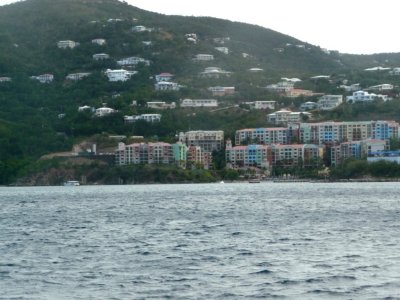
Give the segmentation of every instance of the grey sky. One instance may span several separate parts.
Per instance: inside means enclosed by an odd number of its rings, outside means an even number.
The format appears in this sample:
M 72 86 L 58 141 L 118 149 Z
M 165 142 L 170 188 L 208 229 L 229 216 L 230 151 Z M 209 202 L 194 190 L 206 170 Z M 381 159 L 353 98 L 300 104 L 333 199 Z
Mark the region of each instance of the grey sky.
M 180 0 L 125 0 L 130 4 L 143 9 L 165 14 L 203 16 L 209 16 L 260 25 L 294 37 L 306 42 L 326 48 L 346 53 L 353 53 L 362 54 L 384 52 L 400 52 L 400 40 L 397 33 L 398 23 L 398 13 L 400 9 L 400 1 L 396 0 L 273 0 L 241 0 L 235 1 L 229 0 L 204 0 L 200 1 Z M 17 1 L 7 0 L 0 0 L 0 5 Z

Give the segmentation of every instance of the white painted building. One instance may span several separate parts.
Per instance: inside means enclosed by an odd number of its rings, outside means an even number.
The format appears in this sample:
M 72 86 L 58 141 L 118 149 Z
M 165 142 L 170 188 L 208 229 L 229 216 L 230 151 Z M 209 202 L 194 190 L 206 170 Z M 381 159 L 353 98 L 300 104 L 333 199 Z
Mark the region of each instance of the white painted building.
M 102 117 L 110 115 L 117 112 L 118 111 L 111 108 L 106 107 L 102 107 L 97 109 L 96 108 L 95 115 L 98 117 Z
M 218 101 L 214 99 L 183 99 L 180 105 L 182 108 L 193 107 L 218 107 Z
M 117 64 L 121 66 L 136 65 L 137 65 L 140 63 L 142 63 L 148 66 L 150 65 L 150 61 L 140 57 L 128 57 L 117 61 Z
M 128 116 L 129 115 L 124 116 L 124 122 L 127 123 L 133 123 L 137 121 L 142 120 L 148 122 L 160 122 L 161 118 L 161 114 L 144 114 L 140 115 L 136 115 Z
M 54 75 L 52 74 L 41 74 L 43 75 L 35 76 L 31 76 L 32 79 L 36 79 L 37 80 L 41 83 L 51 83 L 54 79 Z
M 355 103 L 356 102 L 365 102 L 372 101 L 378 99 L 383 99 L 381 100 L 386 101 L 388 100 L 388 96 L 386 95 L 378 95 L 373 93 L 369 93 L 365 91 L 356 91 L 358 92 L 354 92 L 352 96 L 347 96 L 346 101 L 349 102 Z
M 397 68 L 394 68 L 390 71 L 389 72 L 390 75 L 394 75 L 399 76 L 400 74 L 400 67 L 395 67 Z
M 0 77 L 0 82 L 11 82 L 12 81 L 11 77 Z
M 229 54 L 229 48 L 225 47 L 215 47 L 216 50 L 225 54 Z
M 204 69 L 204 71 L 199 74 L 200 77 L 207 78 L 218 78 L 222 76 L 227 76 L 231 75 L 231 72 L 225 71 L 218 67 L 208 67 Z
M 311 119 L 312 118 L 312 114 L 308 112 L 293 112 L 289 110 L 285 109 L 281 110 L 267 115 L 267 121 L 276 125 L 281 124 L 293 123 L 300 122 L 304 121 L 305 118 Z
M 368 89 L 368 90 L 381 91 L 389 91 L 393 89 L 395 87 L 391 84 L 379 84 L 381 85 L 370 86 Z
M 87 111 L 93 112 L 97 110 L 93 107 L 86 105 L 83 106 L 79 106 L 78 108 L 78 112 L 82 112 Z
M 166 72 L 162 73 L 161 73 L 155 76 L 156 82 L 169 81 L 174 77 L 174 75 Z
M 151 101 L 146 103 L 148 108 L 157 109 L 172 109 L 176 108 L 176 104 L 175 102 L 167 103 L 163 101 Z
M 235 92 L 235 87 L 228 87 L 217 86 L 213 87 L 209 87 L 208 89 L 212 94 L 214 96 L 218 96 L 233 95 Z
M 179 90 L 181 86 L 178 83 L 165 81 L 160 81 L 162 82 L 157 82 L 155 85 L 155 90 L 158 91 L 177 91 Z
M 142 32 L 151 31 L 151 29 L 146 27 L 142 25 L 138 25 L 133 27 L 132 26 L 132 31 L 135 32 Z
M 195 54 L 194 60 L 197 61 L 209 61 L 214 60 L 214 56 L 210 54 L 197 54 L 196 56 Z
M 337 107 L 341 104 L 343 103 L 343 96 L 341 95 L 325 95 L 318 99 L 318 105 L 319 109 L 324 110 L 329 110 L 333 109 Z
M 76 81 L 80 80 L 85 77 L 89 76 L 92 73 L 85 72 L 81 72 L 79 73 L 72 73 L 67 75 L 66 78 L 68 80 Z
M 100 45 L 101 46 L 106 44 L 106 40 L 101 38 L 96 38 L 98 39 L 93 39 L 91 42 L 94 44 Z
M 214 43 L 221 44 L 223 44 L 230 41 L 230 37 L 216 37 L 218 38 L 213 38 Z
M 318 103 L 310 101 L 303 103 L 300 105 L 300 110 L 304 111 L 311 110 L 318 108 Z
M 105 60 L 110 58 L 109 54 L 103 53 L 100 53 L 92 55 L 93 59 L 96 60 Z
M 288 81 L 282 81 L 275 84 L 270 84 L 266 86 L 266 89 L 273 92 L 281 93 L 288 92 L 294 89 L 294 82 Z
M 360 84 L 358 83 L 356 84 L 352 84 L 348 86 L 346 85 L 340 85 L 340 88 L 344 89 L 346 92 L 350 92 L 359 91 L 360 89 Z
M 79 45 L 80 44 L 71 40 L 65 40 L 63 41 L 58 41 L 57 43 L 57 47 L 61 49 L 65 49 L 69 48 L 72 49 Z
M 138 116 L 136 116 L 136 120 L 143 120 L 147 122 L 160 122 L 161 118 L 161 114 L 142 114 Z
M 275 109 L 276 103 L 276 101 L 254 101 L 250 102 L 245 102 L 245 104 L 249 105 L 251 109 L 263 110 L 264 109 Z
M 126 81 L 130 79 L 132 75 L 136 74 L 138 72 L 136 71 L 128 71 L 123 69 L 119 69 L 115 70 L 108 69 L 105 73 L 109 80 L 109 81 L 113 82 L 120 81 Z
M 257 73 L 258 72 L 262 72 L 265 70 L 261 68 L 251 68 L 247 70 L 250 72 Z

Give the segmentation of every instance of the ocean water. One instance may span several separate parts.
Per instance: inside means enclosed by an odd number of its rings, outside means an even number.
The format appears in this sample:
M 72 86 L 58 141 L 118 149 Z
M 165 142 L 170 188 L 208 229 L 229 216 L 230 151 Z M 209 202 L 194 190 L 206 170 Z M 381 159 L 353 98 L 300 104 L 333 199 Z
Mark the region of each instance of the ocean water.
M 0 188 L 0 299 L 220 299 L 400 299 L 400 184 L 394 183 L 269 183 L 105 186 Z

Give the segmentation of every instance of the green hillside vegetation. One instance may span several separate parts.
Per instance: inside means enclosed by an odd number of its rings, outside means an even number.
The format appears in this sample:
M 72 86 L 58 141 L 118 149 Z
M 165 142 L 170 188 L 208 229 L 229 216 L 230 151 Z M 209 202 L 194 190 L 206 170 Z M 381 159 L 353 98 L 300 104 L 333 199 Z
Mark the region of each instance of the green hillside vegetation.
M 266 127 L 266 111 L 249 111 L 241 102 L 259 100 L 276 100 L 279 108 L 286 107 L 297 109 L 306 98 L 288 99 L 269 92 L 263 87 L 279 81 L 281 77 L 298 77 L 304 80 L 297 86 L 323 93 L 345 94 L 338 86 L 343 79 L 348 79 L 350 83 L 359 83 L 364 87 L 385 82 L 400 85 L 399 79 L 382 73 L 367 73 L 362 69 L 378 65 L 395 67 L 400 64 L 400 54 L 383 54 L 367 56 L 345 55 L 335 52 L 327 54 L 318 47 L 304 43 L 292 37 L 258 26 L 207 17 L 168 16 L 145 11 L 116 0 L 29 0 L 0 7 L 0 77 L 12 77 L 12 82 L 0 82 L 0 185 L 13 182 L 21 170 L 46 153 L 70 150 L 74 143 L 96 134 L 143 135 L 146 139 L 173 142 L 178 132 L 188 130 L 224 130 L 227 137 L 233 137 L 235 130 L 247 127 Z M 162 121 L 156 125 L 140 122 L 124 124 L 123 115 L 160 112 L 146 108 L 146 101 L 178 102 L 185 98 L 213 98 L 207 88 L 220 85 L 236 87 L 236 94 L 218 98 L 223 109 L 213 111 L 209 109 L 179 109 L 162 111 Z M 374 103 L 366 105 L 344 105 L 333 112 L 319 113 L 319 119 L 400 119 L 398 100 L 387 103 Z M 134 69 L 139 72 L 126 82 L 108 82 L 104 70 L 121 68 L 115 61 L 130 56 L 142 57 L 152 63 L 148 66 L 141 64 Z M 173 81 L 185 86 L 179 91 L 171 92 L 158 92 L 154 90 L 154 76 L 162 72 L 174 73 Z M 78 106 L 88 105 L 97 108 L 106 105 L 117 110 L 115 115 L 97 119 L 89 112 L 78 113 Z M 216 78 L 199 78 L 198 74 L 211 65 L 233 73 L 231 76 Z M 65 80 L 66 74 L 90 71 L 90 76 L 76 82 Z M 54 74 L 54 82 L 45 85 L 29 77 L 49 73 Z M 58 49 L 57 42 L 61 40 L 72 40 L 81 44 L 73 49 Z M 200 53 L 213 54 L 215 59 L 209 62 L 193 62 L 193 56 Z M 313 81 L 308 78 L 319 74 L 331 75 L 331 81 L 323 80 Z M 110 59 L 99 61 L 94 60 L 92 54 L 105 53 L 110 54 Z M 152 30 L 144 32 L 132 32 L 132 26 L 143 25 Z M 197 43 L 190 42 L 184 35 L 189 33 L 195 33 L 198 38 Z M 107 41 L 103 47 L 90 42 L 96 38 L 103 38 Z M 229 47 L 229 55 L 215 50 L 217 46 Z M 213 39 L 223 37 L 230 37 L 224 44 L 218 44 Z M 262 68 L 263 72 L 249 73 L 248 68 Z M 137 100 L 138 106 L 131 106 L 133 100 Z M 392 96 L 398 95 L 395 89 Z

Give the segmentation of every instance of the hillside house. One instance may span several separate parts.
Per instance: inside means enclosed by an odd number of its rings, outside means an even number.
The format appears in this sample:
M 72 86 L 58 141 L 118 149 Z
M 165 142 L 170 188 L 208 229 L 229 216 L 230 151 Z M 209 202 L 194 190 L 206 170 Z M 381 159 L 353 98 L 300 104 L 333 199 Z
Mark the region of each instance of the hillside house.
M 367 102 L 379 99 L 386 101 L 388 100 L 388 96 L 386 95 L 382 95 L 371 93 L 369 93 L 365 91 L 356 91 L 358 92 L 354 92 L 352 96 L 348 96 L 346 97 L 346 101 L 350 103 L 361 102 Z
M 174 76 L 175 75 L 165 72 L 163 73 L 161 73 L 155 76 L 156 82 L 167 82 L 171 80 Z
M 95 110 L 95 114 L 97 117 L 101 117 L 108 116 L 117 112 L 118 111 L 108 107 L 102 107 L 100 108 L 99 108 Z
M 149 66 L 150 65 L 150 61 L 140 57 L 136 57 L 132 56 L 134 57 L 130 57 L 124 58 L 122 59 L 117 61 L 117 64 L 121 66 L 126 66 L 133 65 L 135 66 L 139 64 L 139 63 L 143 63 L 144 65 Z
M 366 90 L 383 91 L 388 91 L 393 90 L 394 86 L 391 84 L 381 84 L 379 85 L 371 86 L 366 89 Z
M 399 76 L 400 74 L 400 67 L 395 67 L 397 68 L 394 68 L 390 71 L 389 72 L 390 75 L 394 75 Z
M 235 92 L 235 87 L 225 87 L 218 86 L 214 87 L 209 87 L 208 89 L 212 94 L 214 96 L 220 96 L 233 95 Z
M 78 108 L 78 112 L 83 112 L 87 111 L 91 112 L 95 112 L 96 110 L 95 108 L 87 105 L 83 105 L 85 106 L 79 106 Z
M 132 32 L 140 33 L 141 32 L 151 31 L 151 29 L 146 27 L 142 25 L 138 25 L 133 27 L 132 28 Z
M 96 60 L 105 60 L 110 58 L 109 54 L 103 53 L 98 53 L 100 54 L 96 54 L 92 55 L 93 59 Z
M 248 70 L 248 71 L 254 73 L 262 72 L 265 70 L 261 68 L 251 68 L 249 69 Z
M 36 79 L 37 80 L 41 83 L 51 83 L 54 79 L 54 75 L 52 74 L 41 74 L 43 75 L 35 76 L 31 76 L 32 79 Z
M 185 34 L 185 37 L 187 41 L 192 43 L 195 44 L 198 42 L 198 38 L 196 33 L 187 33 L 189 34 Z
M 122 81 L 126 81 L 130 79 L 132 75 L 136 74 L 138 72 L 136 71 L 128 71 L 123 69 L 119 69 L 115 70 L 108 69 L 105 73 L 108 78 L 110 82 Z
M 350 92 L 359 91 L 360 89 L 360 84 L 358 83 L 356 84 L 352 84 L 348 86 L 349 85 L 340 85 L 340 88 L 344 89 L 346 92 Z
M 244 103 L 250 106 L 250 109 L 264 110 L 265 109 L 275 109 L 276 101 L 254 101 L 250 102 L 246 102 Z
M 229 54 L 229 48 L 225 47 L 215 47 L 216 50 L 223 53 L 227 55 Z
M 213 38 L 214 43 L 219 44 L 225 44 L 225 43 L 230 41 L 230 37 L 216 37 L 218 38 Z
M 272 92 L 281 93 L 285 93 L 290 91 L 294 89 L 294 83 L 292 82 L 286 81 L 282 81 L 275 84 L 270 84 L 266 86 L 266 89 Z
M 192 59 L 195 61 L 210 61 L 214 60 L 214 56 L 210 54 L 198 54 Z
M 83 78 L 88 76 L 92 73 L 84 72 L 80 72 L 82 73 L 72 73 L 67 75 L 66 78 L 68 80 L 77 81 L 83 79 Z
M 92 42 L 92 44 L 96 44 L 102 46 L 106 44 L 106 40 L 101 38 L 96 38 L 98 39 L 94 39 L 90 42 Z
M 343 96 L 341 95 L 325 95 L 318 99 L 318 105 L 319 109 L 324 110 L 329 110 L 333 109 L 337 107 L 341 104 L 343 103 Z
M 293 112 L 289 110 L 285 109 L 281 109 L 283 110 L 277 111 L 275 112 L 267 115 L 267 120 L 268 122 L 276 125 L 283 124 L 291 123 L 300 122 L 304 121 L 304 119 L 310 119 L 312 118 L 312 114 L 308 112 Z
M 386 71 L 391 69 L 392 68 L 378 66 L 377 67 L 373 67 L 364 69 L 364 71 L 371 72 L 382 71 Z
M 111 18 L 106 21 L 109 23 L 116 23 L 121 22 L 124 20 L 117 18 Z
M 178 91 L 181 87 L 178 83 L 165 81 L 160 81 L 162 82 L 157 82 L 154 86 L 156 91 Z
M 208 67 L 204 69 L 204 71 L 199 74 L 200 77 L 207 78 L 219 78 L 222 76 L 227 76 L 231 75 L 231 72 L 225 71 L 218 67 Z
M 0 77 L 0 82 L 11 82 L 12 81 L 11 77 Z
M 303 103 L 300 105 L 300 109 L 301 111 L 305 111 L 312 110 L 318 108 L 318 103 L 310 101 Z
M 63 41 L 58 41 L 57 43 L 57 47 L 61 49 L 65 49 L 69 48 L 72 49 L 79 45 L 80 44 L 71 40 L 65 40 Z
M 196 107 L 196 108 L 203 107 L 218 107 L 218 101 L 214 99 L 183 99 L 180 105 L 181 108 Z
M 293 89 L 291 90 L 290 90 L 285 93 L 286 97 L 292 98 L 296 98 L 301 96 L 308 97 L 314 96 L 317 95 L 317 94 L 310 90 L 300 89 Z
M 163 101 L 150 101 L 152 102 L 147 102 L 147 106 L 148 108 L 157 109 L 172 109 L 176 108 L 176 104 L 175 102 L 167 103 Z

